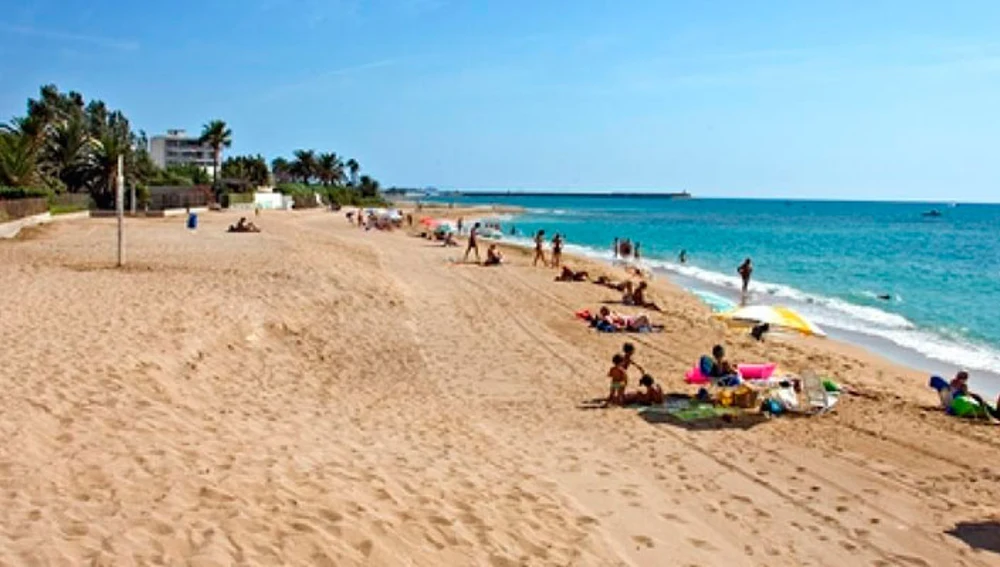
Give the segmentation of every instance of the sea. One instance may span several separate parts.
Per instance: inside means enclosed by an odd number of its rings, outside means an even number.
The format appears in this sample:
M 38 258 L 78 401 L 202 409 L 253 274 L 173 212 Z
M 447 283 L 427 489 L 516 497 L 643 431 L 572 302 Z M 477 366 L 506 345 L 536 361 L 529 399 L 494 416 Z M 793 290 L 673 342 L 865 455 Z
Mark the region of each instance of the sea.
M 903 364 L 950 378 L 960 367 L 972 372 L 972 387 L 994 397 L 1000 390 L 1000 205 L 945 203 L 856 202 L 746 199 L 669 198 L 645 196 L 467 195 L 444 199 L 457 205 L 496 204 L 523 208 L 523 214 L 502 218 L 507 240 L 524 242 L 538 229 L 565 235 L 567 251 L 611 262 L 615 237 L 639 243 L 644 266 L 663 274 L 719 310 L 739 299 L 740 281 L 735 269 L 744 258 L 752 258 L 754 267 L 748 302 L 791 306 L 822 327 L 833 338 L 858 344 Z M 686 251 L 686 263 L 679 262 L 680 251 Z

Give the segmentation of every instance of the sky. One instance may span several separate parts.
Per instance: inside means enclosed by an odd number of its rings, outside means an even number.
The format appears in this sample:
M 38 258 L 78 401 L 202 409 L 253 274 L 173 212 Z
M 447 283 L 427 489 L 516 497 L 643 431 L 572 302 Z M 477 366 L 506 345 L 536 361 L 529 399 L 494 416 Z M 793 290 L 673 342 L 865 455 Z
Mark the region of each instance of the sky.
M 174 127 L 197 132 L 209 119 L 225 119 L 235 134 L 230 154 L 261 153 L 269 159 L 305 147 L 352 157 L 385 185 L 463 189 L 687 190 L 698 196 L 1000 201 L 1000 1 L 881 0 L 820 2 L 720 0 L 697 2 L 646 1 L 246 0 L 145 2 L 0 0 L 0 121 L 24 113 L 26 100 L 48 82 L 107 102 L 152 136 Z

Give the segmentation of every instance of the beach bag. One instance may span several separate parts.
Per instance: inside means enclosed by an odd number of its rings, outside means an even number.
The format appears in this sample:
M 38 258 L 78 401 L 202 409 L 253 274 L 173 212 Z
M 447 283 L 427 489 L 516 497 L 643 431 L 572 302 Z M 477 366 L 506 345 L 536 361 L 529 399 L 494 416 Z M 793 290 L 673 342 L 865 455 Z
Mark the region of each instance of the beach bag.
M 739 408 L 748 409 L 756 407 L 758 395 L 756 391 L 744 385 L 737 388 L 734 393 L 734 405 Z
M 781 414 L 784 410 L 781 402 L 772 398 L 767 398 L 762 404 L 760 408 L 762 412 L 769 413 L 775 415 Z

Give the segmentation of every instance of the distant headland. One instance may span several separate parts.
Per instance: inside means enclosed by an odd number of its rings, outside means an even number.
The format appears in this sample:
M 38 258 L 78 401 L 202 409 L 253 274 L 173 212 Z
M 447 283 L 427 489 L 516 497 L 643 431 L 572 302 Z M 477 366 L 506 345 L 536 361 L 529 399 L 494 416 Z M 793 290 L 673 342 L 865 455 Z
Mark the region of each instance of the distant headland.
M 509 191 L 454 191 L 440 192 L 438 196 L 475 197 L 572 197 L 595 198 L 651 198 L 674 199 L 689 199 L 693 196 L 688 191 L 674 192 L 619 192 L 615 191 L 603 192 L 575 192 L 553 191 Z

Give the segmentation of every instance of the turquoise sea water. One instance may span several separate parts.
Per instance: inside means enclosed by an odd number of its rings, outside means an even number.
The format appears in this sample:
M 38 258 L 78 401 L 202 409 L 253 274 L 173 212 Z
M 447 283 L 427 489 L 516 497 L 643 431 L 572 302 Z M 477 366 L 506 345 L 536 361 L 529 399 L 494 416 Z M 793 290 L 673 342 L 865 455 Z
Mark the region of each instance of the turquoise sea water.
M 744 257 L 752 257 L 755 267 L 750 301 L 794 306 L 822 326 L 860 336 L 869 336 L 947 364 L 1000 374 L 1000 205 L 704 199 L 677 200 L 643 197 L 463 197 L 450 200 L 457 203 L 493 203 L 522 206 L 528 211 L 510 221 L 522 236 L 541 228 L 566 235 L 569 251 L 610 259 L 615 236 L 640 242 L 644 262 L 651 268 L 664 271 L 689 288 L 735 297 L 738 284 L 736 267 Z M 682 248 L 688 252 L 688 263 L 680 266 L 677 257 Z M 937 208 L 943 216 L 926 218 L 923 212 Z

